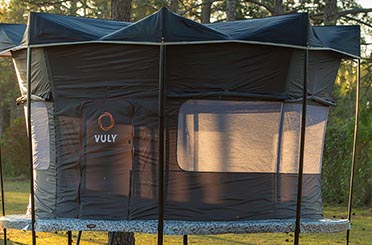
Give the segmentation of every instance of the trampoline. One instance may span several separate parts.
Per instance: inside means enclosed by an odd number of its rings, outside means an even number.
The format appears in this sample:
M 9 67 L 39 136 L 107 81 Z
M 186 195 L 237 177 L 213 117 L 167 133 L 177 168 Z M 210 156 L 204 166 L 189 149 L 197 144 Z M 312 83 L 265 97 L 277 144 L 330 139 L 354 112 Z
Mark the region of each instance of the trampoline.
M 204 25 L 182 17 L 163 8 L 156 13 L 134 23 L 36 13 L 30 13 L 28 25 L 0 24 L 0 54 L 12 57 L 20 86 L 21 96 L 18 101 L 24 104 L 32 152 L 30 156 L 31 188 L 30 215 L 5 215 L 4 203 L 0 226 L 4 228 L 31 230 L 35 244 L 37 231 L 87 231 L 92 230 L 137 232 L 158 234 L 158 243 L 163 244 L 163 234 L 177 235 L 274 232 L 295 232 L 295 245 L 301 232 L 324 233 L 350 230 L 350 216 L 344 220 L 325 219 L 322 212 L 321 171 L 324 140 L 329 108 L 335 104 L 332 98 L 333 86 L 342 58 L 360 61 L 360 26 L 311 26 L 307 13 L 300 13 L 257 19 L 217 23 Z M 353 164 L 355 163 L 355 138 Z

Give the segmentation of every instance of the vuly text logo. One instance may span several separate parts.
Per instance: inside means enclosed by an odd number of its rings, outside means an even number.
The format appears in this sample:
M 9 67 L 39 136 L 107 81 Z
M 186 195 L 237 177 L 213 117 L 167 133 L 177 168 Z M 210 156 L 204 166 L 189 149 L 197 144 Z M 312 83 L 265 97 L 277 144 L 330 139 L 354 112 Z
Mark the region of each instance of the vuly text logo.
M 104 112 L 99 116 L 97 120 L 98 126 L 102 131 L 107 132 L 107 133 L 97 134 L 94 135 L 95 142 L 98 143 L 115 143 L 117 139 L 118 135 L 119 134 L 111 134 L 109 133 L 108 132 L 115 127 L 115 120 L 112 114 L 108 112 Z

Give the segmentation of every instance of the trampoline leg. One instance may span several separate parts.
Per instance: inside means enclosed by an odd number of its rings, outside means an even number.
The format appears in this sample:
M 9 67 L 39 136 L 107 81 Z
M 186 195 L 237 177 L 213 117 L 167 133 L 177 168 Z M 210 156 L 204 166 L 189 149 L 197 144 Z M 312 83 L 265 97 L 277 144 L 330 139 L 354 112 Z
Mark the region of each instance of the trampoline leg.
M 3 229 L 4 235 L 4 245 L 7 245 L 7 232 L 5 228 Z
M 116 232 L 110 232 L 109 235 L 109 243 L 107 244 L 112 245 L 113 244 L 114 238 L 114 233 Z
M 80 243 L 82 232 L 83 231 L 78 231 L 77 242 L 76 240 L 76 245 L 79 245 Z
M 70 231 L 67 232 L 68 236 L 68 245 L 72 245 L 72 232 Z
M 188 235 L 183 235 L 183 245 L 187 245 L 188 243 Z

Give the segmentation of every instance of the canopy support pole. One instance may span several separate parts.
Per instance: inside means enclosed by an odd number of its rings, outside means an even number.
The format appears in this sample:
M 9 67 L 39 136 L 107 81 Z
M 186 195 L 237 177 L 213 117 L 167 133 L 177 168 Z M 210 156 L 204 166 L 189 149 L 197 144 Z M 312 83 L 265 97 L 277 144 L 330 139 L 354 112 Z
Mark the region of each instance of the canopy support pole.
M 352 159 L 350 175 L 349 197 L 348 202 L 348 219 L 351 224 L 352 212 L 352 200 L 353 196 L 354 178 L 355 173 L 356 155 L 358 135 L 359 112 L 360 98 L 360 61 L 358 58 L 357 63 L 357 82 L 356 89 L 355 110 L 355 116 L 354 135 L 353 144 Z M 349 244 L 350 234 L 350 227 L 347 231 L 346 236 L 346 244 L 348 245 Z
M 188 243 L 188 235 L 183 235 L 183 245 L 187 245 Z
M 67 231 L 68 239 L 68 245 L 72 245 L 72 231 Z
M 108 245 L 112 245 L 114 241 L 114 238 L 115 232 L 110 232 L 109 234 L 109 238 Z
M 78 231 L 78 237 L 77 235 L 76 245 L 79 245 L 80 243 L 81 238 L 82 234 L 82 230 Z
M 299 164 L 298 177 L 297 196 L 296 219 L 295 225 L 294 244 L 297 245 L 299 244 L 299 237 L 301 229 L 301 222 L 300 224 L 301 215 L 302 193 L 303 179 L 304 153 L 305 144 L 306 124 L 306 120 L 307 98 L 307 93 L 308 71 L 308 61 L 309 51 L 307 47 L 304 54 L 304 63 L 303 92 L 302 109 L 301 126 L 300 147 Z
M 3 169 L 2 160 L 1 149 L 1 145 L 0 148 L 0 173 L 1 191 L 1 198 L 2 212 L 2 216 L 5 216 L 5 203 L 4 186 Z M 6 228 L 3 228 L 3 233 L 4 245 L 8 244 L 7 243 L 7 232 Z
M 164 214 L 164 158 L 165 160 L 164 151 L 165 147 L 164 146 L 165 141 L 164 136 L 164 119 L 165 115 L 164 110 L 165 94 L 164 96 L 165 78 L 165 51 L 166 53 L 164 42 L 164 38 L 162 38 L 160 48 L 159 71 L 159 91 L 158 112 L 159 110 L 158 119 L 158 162 L 159 165 L 158 170 L 158 202 L 158 245 L 162 245 L 163 243 Z
M 32 245 L 36 245 L 35 221 L 35 207 L 34 186 L 33 165 L 32 139 L 31 126 L 31 72 L 32 50 L 28 46 L 27 51 L 27 124 L 28 140 L 29 150 L 30 148 L 29 155 L 29 163 L 30 179 L 30 183 L 31 205 L 31 220 L 32 240 Z

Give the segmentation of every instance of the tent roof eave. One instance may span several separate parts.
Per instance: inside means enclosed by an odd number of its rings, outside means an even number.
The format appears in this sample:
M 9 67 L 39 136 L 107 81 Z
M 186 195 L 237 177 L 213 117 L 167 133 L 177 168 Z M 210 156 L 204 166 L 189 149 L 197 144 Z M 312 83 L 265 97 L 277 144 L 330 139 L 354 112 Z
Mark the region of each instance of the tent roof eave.
M 10 51 L 12 50 L 4 50 L 0 52 L 0 57 L 11 57 L 11 52 Z
M 360 59 L 361 57 L 357 55 L 350 53 L 341 51 L 336 49 L 325 47 L 311 47 L 295 45 L 286 44 L 254 41 L 236 40 L 221 40 L 199 41 L 191 41 L 169 42 L 151 42 L 129 41 L 117 41 L 95 40 L 90 41 L 86 41 L 76 42 L 77 41 L 69 42 L 64 42 L 41 44 L 33 44 L 28 46 L 24 45 L 21 45 L 8 50 L 9 51 L 14 51 L 27 48 L 27 47 L 32 48 L 50 47 L 59 46 L 79 45 L 84 44 L 116 44 L 139 45 L 149 45 L 158 46 L 163 45 L 167 46 L 186 45 L 209 44 L 235 43 L 258 45 L 268 46 L 281 47 L 306 50 L 305 49 L 316 51 L 331 51 L 347 56 L 351 58 Z

